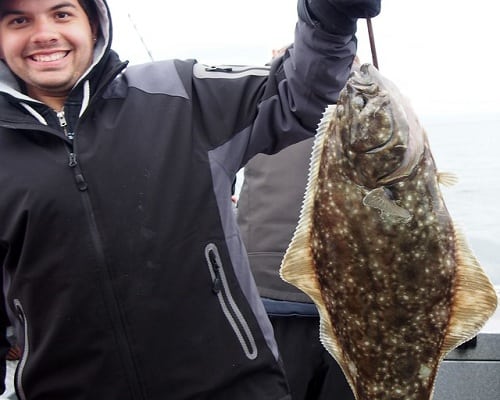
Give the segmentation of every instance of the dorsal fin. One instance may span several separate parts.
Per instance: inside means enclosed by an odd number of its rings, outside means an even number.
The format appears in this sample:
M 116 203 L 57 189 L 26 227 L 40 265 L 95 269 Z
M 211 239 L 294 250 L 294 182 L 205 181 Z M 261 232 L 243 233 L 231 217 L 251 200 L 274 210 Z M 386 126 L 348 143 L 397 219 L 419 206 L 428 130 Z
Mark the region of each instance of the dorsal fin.
M 298 224 L 281 264 L 280 273 L 282 279 L 298 287 L 312 298 L 315 303 L 322 302 L 320 290 L 315 273 L 311 250 L 309 245 L 311 232 L 313 207 L 317 184 L 319 170 L 324 142 L 334 114 L 335 109 L 335 105 L 330 105 L 326 109 L 318 126 L 312 150 L 310 162 L 308 179 L 301 210 Z
M 310 242 L 314 201 L 317 185 L 322 153 L 324 143 L 333 124 L 336 105 L 330 105 L 326 109 L 318 126 L 311 157 L 308 180 L 299 220 L 296 230 L 281 264 L 280 274 L 283 279 L 302 290 L 314 301 L 320 315 L 320 339 L 325 348 L 338 360 L 342 358 L 340 345 L 335 342 L 330 316 L 323 301 L 318 280 L 316 275 Z

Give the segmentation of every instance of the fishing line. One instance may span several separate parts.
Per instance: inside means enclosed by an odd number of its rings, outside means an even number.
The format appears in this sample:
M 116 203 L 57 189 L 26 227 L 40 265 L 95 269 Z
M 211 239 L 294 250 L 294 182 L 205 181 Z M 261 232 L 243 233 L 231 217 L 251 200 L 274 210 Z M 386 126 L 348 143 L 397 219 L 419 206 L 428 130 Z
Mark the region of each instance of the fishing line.
M 134 22 L 130 13 L 128 13 L 128 17 L 141 42 L 147 53 L 151 61 L 153 62 L 154 60 L 152 53 L 146 43 L 143 37 L 140 33 L 138 29 L 138 28 Z
M 371 22 L 371 18 L 367 18 L 367 24 L 369 37 L 370 45 L 372 56 L 372 62 L 374 66 L 378 70 L 379 70 L 377 54 L 376 49 L 374 36 L 372 24 Z

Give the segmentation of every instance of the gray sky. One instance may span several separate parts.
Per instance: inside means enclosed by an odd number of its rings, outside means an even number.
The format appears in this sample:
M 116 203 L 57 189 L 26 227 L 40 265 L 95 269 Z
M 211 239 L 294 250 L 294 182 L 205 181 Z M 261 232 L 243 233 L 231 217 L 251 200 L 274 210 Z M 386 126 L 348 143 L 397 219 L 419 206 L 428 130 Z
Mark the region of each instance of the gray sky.
M 419 114 L 467 113 L 490 112 L 500 114 L 500 81 L 497 70 L 500 63 L 499 41 L 500 37 L 499 3 L 494 0 L 477 0 L 473 2 L 458 0 L 382 0 L 382 14 L 373 20 L 380 71 L 396 83 L 413 104 Z M 195 58 L 207 64 L 262 64 L 268 60 L 272 50 L 292 41 L 296 15 L 296 0 L 254 0 L 250 2 L 239 0 L 143 0 L 139 1 L 121 0 L 109 0 L 115 27 L 114 47 L 123 58 L 135 63 L 145 62 L 150 59 L 139 37 L 141 36 L 155 59 L 178 58 Z M 362 19 L 358 24 L 359 54 L 362 62 L 371 62 L 366 22 Z

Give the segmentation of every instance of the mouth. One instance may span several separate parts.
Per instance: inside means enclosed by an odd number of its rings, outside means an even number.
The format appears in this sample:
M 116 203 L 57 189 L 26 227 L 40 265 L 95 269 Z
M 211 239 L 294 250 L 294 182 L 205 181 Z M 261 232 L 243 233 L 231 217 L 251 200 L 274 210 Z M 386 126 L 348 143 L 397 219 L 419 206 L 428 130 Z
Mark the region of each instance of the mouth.
M 54 53 L 46 54 L 34 54 L 29 57 L 33 61 L 41 63 L 45 63 L 57 61 L 62 59 L 66 57 L 69 53 L 69 51 L 59 51 Z

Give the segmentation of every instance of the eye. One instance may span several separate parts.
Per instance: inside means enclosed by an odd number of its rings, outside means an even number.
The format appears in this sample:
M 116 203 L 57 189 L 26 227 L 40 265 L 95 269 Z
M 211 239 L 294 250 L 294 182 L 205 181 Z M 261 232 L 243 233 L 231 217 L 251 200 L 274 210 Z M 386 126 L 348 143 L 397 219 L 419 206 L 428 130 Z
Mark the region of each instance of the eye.
M 12 18 L 8 23 L 9 25 L 17 27 L 18 26 L 26 24 L 28 21 L 28 19 L 26 17 L 22 16 L 17 16 L 19 17 Z
M 70 16 L 71 15 L 67 12 L 60 11 L 55 14 L 56 19 L 60 20 L 64 20 L 69 18 Z
M 357 95 L 352 100 L 352 106 L 357 109 L 360 110 L 364 108 L 366 104 L 366 100 L 363 96 Z

